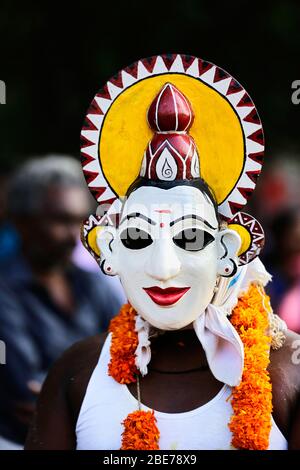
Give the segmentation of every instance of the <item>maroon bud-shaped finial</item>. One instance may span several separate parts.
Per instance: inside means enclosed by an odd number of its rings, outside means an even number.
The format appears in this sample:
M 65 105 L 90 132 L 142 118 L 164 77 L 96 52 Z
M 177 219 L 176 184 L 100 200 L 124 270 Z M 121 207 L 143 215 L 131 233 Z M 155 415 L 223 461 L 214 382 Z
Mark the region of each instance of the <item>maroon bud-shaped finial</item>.
M 186 98 L 174 85 L 167 83 L 158 94 L 150 106 L 148 112 L 148 121 L 150 126 L 154 132 L 187 132 L 191 126 L 194 118 L 193 112 L 190 104 Z

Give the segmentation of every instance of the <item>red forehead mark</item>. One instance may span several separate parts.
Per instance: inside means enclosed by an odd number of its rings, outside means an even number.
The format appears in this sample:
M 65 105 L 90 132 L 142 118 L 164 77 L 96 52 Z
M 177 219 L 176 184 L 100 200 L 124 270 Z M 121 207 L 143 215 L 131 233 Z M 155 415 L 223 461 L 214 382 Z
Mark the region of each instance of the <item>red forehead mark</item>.
M 155 210 L 155 212 L 162 213 L 171 213 L 171 210 L 164 209 L 166 210 Z
M 164 223 L 160 223 L 160 227 L 162 228 L 166 225 Z

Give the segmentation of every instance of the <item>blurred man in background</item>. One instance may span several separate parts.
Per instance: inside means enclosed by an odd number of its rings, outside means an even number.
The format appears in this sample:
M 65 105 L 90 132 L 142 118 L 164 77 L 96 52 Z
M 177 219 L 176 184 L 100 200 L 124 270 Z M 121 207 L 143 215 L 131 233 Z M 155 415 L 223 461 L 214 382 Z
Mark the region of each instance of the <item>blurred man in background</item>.
M 82 269 L 72 262 L 73 249 L 78 245 L 80 226 L 90 210 L 89 196 L 84 184 L 80 164 L 71 157 L 52 157 L 30 160 L 18 170 L 11 180 L 8 193 L 8 213 L 21 239 L 21 247 L 0 266 L 0 339 L 6 343 L 6 364 L 0 367 L 0 436 L 13 442 L 22 444 L 34 409 L 35 400 L 47 371 L 56 358 L 74 342 L 107 329 L 111 317 L 117 313 L 123 300 L 117 290 L 99 275 Z
M 275 217 L 271 226 L 271 231 L 273 244 L 271 252 L 267 260 L 270 270 L 273 276 L 273 281 L 270 285 L 270 292 L 274 309 L 287 324 L 289 328 L 300 334 L 300 207 L 290 207 L 283 210 Z
M 0 172 L 0 265 L 4 261 L 8 259 L 19 247 L 19 238 L 17 232 L 7 218 L 7 190 L 8 182 L 10 178 L 10 171 L 5 165 L 1 165 Z

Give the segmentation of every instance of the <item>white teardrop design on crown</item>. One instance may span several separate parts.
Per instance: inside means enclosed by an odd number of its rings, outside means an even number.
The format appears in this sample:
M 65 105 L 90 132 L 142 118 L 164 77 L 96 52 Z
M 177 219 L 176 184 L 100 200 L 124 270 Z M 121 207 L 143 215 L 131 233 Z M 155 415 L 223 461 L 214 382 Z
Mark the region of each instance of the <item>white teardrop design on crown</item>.
M 144 155 L 140 171 L 140 176 L 143 177 L 145 176 L 146 172 L 146 153 L 145 151 Z
M 176 162 L 174 158 L 167 148 L 165 148 L 158 159 L 156 165 L 156 172 L 158 179 L 165 181 L 172 181 L 176 179 L 177 171 L 177 166 Z
M 191 175 L 194 177 L 200 177 L 200 173 L 199 158 L 197 153 L 195 149 L 192 159 L 191 164 Z

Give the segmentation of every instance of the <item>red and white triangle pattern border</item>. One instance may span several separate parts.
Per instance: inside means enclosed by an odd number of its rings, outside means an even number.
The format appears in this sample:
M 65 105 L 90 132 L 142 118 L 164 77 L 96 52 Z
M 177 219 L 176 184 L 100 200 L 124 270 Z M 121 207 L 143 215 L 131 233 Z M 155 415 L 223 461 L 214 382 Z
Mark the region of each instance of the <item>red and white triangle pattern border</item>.
M 228 224 L 235 224 L 243 226 L 248 232 L 251 240 L 250 245 L 247 251 L 239 256 L 239 265 L 243 265 L 247 264 L 257 257 L 260 253 L 264 245 L 265 241 L 265 236 L 264 231 L 260 223 L 252 215 L 242 212 L 238 212 L 234 217 Z

